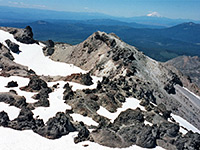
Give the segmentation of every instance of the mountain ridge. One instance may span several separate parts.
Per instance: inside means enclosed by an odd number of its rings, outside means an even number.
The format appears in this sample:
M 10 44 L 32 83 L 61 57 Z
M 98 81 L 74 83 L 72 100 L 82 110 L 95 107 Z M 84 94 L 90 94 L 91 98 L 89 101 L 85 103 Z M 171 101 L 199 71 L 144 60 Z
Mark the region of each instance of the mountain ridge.
M 6 51 L 13 55 L 14 61 L 19 62 L 29 67 L 35 67 L 36 72 L 28 70 L 33 75 L 25 74 L 28 78 L 22 87 L 21 84 L 13 90 L 12 86 L 17 86 L 13 82 L 9 82 L 6 87 L 1 84 L 1 89 L 5 90 L 10 92 L 0 92 L 2 103 L 11 104 L 20 109 L 19 115 L 14 119 L 9 119 L 8 114 L 4 111 L 0 112 L 1 121 L 0 126 L 21 130 L 32 130 L 36 133 L 44 137 L 51 139 L 56 139 L 64 136 L 68 136 L 69 133 L 77 131 L 78 133 L 74 139 L 75 144 L 87 140 L 109 147 L 127 148 L 132 145 L 136 145 L 145 148 L 153 148 L 160 146 L 166 149 L 181 149 L 190 147 L 199 148 L 199 139 L 198 129 L 188 132 L 193 128 L 184 129 L 184 124 L 179 124 L 175 121 L 178 115 L 184 118 L 199 129 L 200 127 L 198 115 L 200 110 L 195 100 L 199 98 L 186 90 L 182 86 L 190 87 L 185 82 L 190 83 L 188 79 L 167 68 L 162 64 L 146 56 L 136 48 L 123 42 L 117 35 L 98 31 L 92 34 L 88 39 L 77 45 L 70 45 L 63 43 L 56 43 L 49 41 L 41 43 L 37 41 L 32 44 L 27 44 L 28 40 L 23 41 L 22 39 L 32 38 L 33 34 L 28 34 L 31 30 L 29 26 L 24 29 L 10 28 L 1 28 L 0 32 L 2 36 L 0 38 L 2 45 L 5 45 L 5 49 L 1 49 L 2 58 L 7 57 L 2 53 Z M 80 80 L 79 85 L 75 84 L 73 80 L 69 82 L 64 79 L 54 73 L 65 69 L 64 78 L 67 72 L 73 76 L 69 71 L 73 70 L 73 65 L 82 68 L 81 72 L 72 79 Z M 11 49 L 6 42 L 7 38 L 13 43 L 18 44 L 21 51 L 19 54 L 15 54 Z M 6 66 L 2 68 L 3 75 L 21 75 L 16 72 L 17 67 L 8 69 Z M 27 102 L 30 98 L 17 95 L 23 91 L 26 96 L 28 92 L 34 92 L 31 99 L 35 99 L 34 103 Z M 57 110 L 53 116 L 49 116 L 52 112 L 43 114 L 41 110 L 47 110 L 58 106 Z M 99 125 L 90 124 L 87 120 L 80 121 L 81 116 L 92 119 Z M 42 74 L 36 75 L 41 71 L 47 71 L 48 65 L 54 69 L 46 75 Z M 50 62 L 34 66 L 37 61 L 42 62 L 38 59 L 47 60 Z M 63 60 L 70 66 L 58 69 Z M 55 65 L 51 65 L 49 58 L 54 60 Z M 11 79 L 0 76 L 7 82 Z M 32 58 L 35 62 L 31 64 L 30 59 L 25 58 Z M 88 86 L 81 88 L 83 83 Z M 99 79 L 94 81 L 94 75 Z M 42 65 L 47 65 L 43 68 L 39 69 Z M 91 80 L 97 83 L 92 85 Z M 85 70 L 88 74 L 84 77 Z M 37 55 L 31 56 L 37 51 Z M 174 143 L 170 143 L 173 138 Z M 9 73 L 12 70 L 14 74 Z M 36 117 L 38 114 L 41 118 Z

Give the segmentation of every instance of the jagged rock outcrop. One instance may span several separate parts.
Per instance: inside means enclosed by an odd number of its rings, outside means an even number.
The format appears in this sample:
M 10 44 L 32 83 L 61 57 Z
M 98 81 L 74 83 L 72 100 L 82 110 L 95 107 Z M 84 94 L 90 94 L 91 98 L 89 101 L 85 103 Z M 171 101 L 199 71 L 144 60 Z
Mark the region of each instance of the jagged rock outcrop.
M 37 43 L 37 41 L 33 39 L 33 35 L 32 28 L 30 26 L 26 26 L 28 27 L 25 27 L 25 29 L 13 28 L 5 27 L 1 27 L 0 29 L 8 32 L 12 34 L 13 34 L 14 38 L 18 41 L 22 43 L 29 44 Z
M 162 103 L 166 105 L 167 109 L 172 110 L 173 113 L 178 114 L 187 120 L 193 123 L 196 127 L 200 128 L 199 124 L 200 120 L 197 115 L 200 111 L 196 106 L 193 106 L 193 101 L 186 95 L 181 94 L 184 89 L 181 87 L 184 86 L 190 88 L 191 84 L 189 83 L 186 86 L 185 82 L 189 82 L 188 79 L 183 80 L 181 75 L 167 68 L 164 64 L 157 62 L 146 56 L 136 48 L 125 43 L 111 34 L 107 34 L 103 32 L 98 31 L 92 35 L 86 40 L 78 45 L 72 46 L 62 44 L 58 44 L 54 45 L 55 51 L 50 58 L 54 60 L 68 63 L 73 64 L 80 67 L 85 70 L 90 70 L 91 75 L 95 75 L 101 77 L 106 76 L 110 81 L 108 85 L 109 87 L 107 90 L 111 88 L 114 91 L 119 90 L 121 94 L 125 97 L 129 97 L 131 96 L 158 104 Z M 107 103 L 105 104 L 101 103 L 102 106 L 109 110 L 109 104 Z M 121 105 L 112 104 L 113 111 Z M 102 85 L 98 83 L 98 88 L 103 91 L 101 87 Z M 192 108 L 187 107 L 189 102 L 191 104 Z M 110 97 L 111 92 L 105 97 Z M 191 113 L 194 117 L 191 121 Z M 177 86 L 181 88 L 181 90 L 177 89 Z M 107 84 L 103 84 L 104 87 Z
M 6 112 L 2 111 L 1 113 L 0 111 L 0 126 L 7 127 L 8 125 L 9 120 L 10 122 L 8 114 Z
M 83 122 L 80 122 L 81 127 L 80 125 L 78 136 L 74 138 L 74 143 L 77 143 L 89 140 L 90 139 L 89 134 L 90 136 L 90 131 L 86 128 Z
M 30 80 L 27 86 L 21 88 L 19 89 L 31 92 L 36 92 L 41 90 L 42 89 L 50 88 L 46 85 L 48 84 L 43 80 L 41 79 L 37 76 L 32 76 L 31 75 Z
M 12 81 L 8 82 L 7 87 L 6 85 L 7 88 L 18 87 L 18 83 L 15 81 Z
M 7 45 L 13 53 L 15 53 L 19 54 L 21 51 L 19 49 L 19 45 L 14 43 L 15 42 L 12 42 L 8 39 L 5 41 Z
M 73 132 L 77 130 L 76 129 L 71 121 L 72 120 L 70 116 L 66 114 L 59 112 L 58 112 L 55 117 L 49 119 L 44 126 L 35 130 L 36 133 L 40 134 L 40 135 L 50 139 L 54 139 L 62 137 L 61 136 L 69 134 L 69 132 Z
M 8 77 L 13 75 L 14 76 L 18 76 L 27 77 L 31 75 L 33 75 L 36 73 L 34 72 L 30 70 L 29 70 L 27 66 L 24 66 L 20 64 L 18 64 L 13 61 L 14 59 L 14 58 L 10 51 L 7 47 L 2 44 L 0 44 L 0 68 L 2 69 L 0 75 L 3 76 Z
M 27 106 L 26 99 L 24 96 L 20 96 L 12 92 L 0 92 L 0 102 L 2 102 L 12 105 L 10 106 L 14 106 L 18 108 L 22 108 Z
M 55 45 L 53 41 L 51 40 L 49 40 L 45 42 L 45 46 L 46 45 L 43 49 L 43 52 L 45 56 L 51 56 L 54 52 L 54 45 Z

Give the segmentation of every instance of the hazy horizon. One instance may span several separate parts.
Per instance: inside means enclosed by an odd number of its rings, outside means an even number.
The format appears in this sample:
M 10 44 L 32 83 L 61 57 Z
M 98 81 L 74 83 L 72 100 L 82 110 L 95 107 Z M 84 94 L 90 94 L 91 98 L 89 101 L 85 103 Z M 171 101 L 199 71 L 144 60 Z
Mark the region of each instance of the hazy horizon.
M 112 16 L 119 17 L 126 17 L 149 16 L 153 16 L 170 18 L 175 19 L 185 19 L 200 20 L 200 1 L 194 0 L 147 0 L 111 0 L 105 1 L 107 0 L 99 0 L 101 1 L 93 0 L 76 0 L 72 1 L 66 0 L 60 0 L 57 2 L 54 0 L 32 0 L 26 1 L 28 0 L 9 0 L 11 1 L 4 0 L 0 0 L 0 6 L 6 6 L 22 8 L 33 8 L 47 10 L 61 11 L 70 12 L 84 12 L 101 13 Z

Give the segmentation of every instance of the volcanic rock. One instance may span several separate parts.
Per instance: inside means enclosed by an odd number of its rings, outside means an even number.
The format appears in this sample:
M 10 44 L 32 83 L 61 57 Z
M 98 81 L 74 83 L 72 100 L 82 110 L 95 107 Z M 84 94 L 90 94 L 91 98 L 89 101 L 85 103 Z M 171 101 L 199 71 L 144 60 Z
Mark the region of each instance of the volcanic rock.
M 19 49 L 19 45 L 14 43 L 15 42 L 12 42 L 8 39 L 5 41 L 7 45 L 13 53 L 15 53 L 19 54 L 21 51 Z
M 9 120 L 10 122 L 8 114 L 6 112 L 2 111 L 1 113 L 0 111 L 0 126 L 7 127 L 8 125 Z
M 89 131 L 85 126 L 83 122 L 79 122 L 81 123 L 81 127 L 79 128 L 82 128 L 78 130 L 80 130 L 77 137 L 74 138 L 74 143 L 77 143 L 82 142 L 88 140 L 89 140 L 90 131 L 89 133 Z
M 10 83 L 9 81 L 6 87 L 9 88 L 14 87 L 18 87 L 18 85 L 16 81 L 11 81 Z
M 33 115 L 34 115 L 31 110 L 26 108 L 22 108 L 19 115 L 18 116 L 18 117 L 10 122 L 9 127 L 10 127 L 17 130 L 22 130 L 33 129 L 35 125 L 35 118 L 34 120 Z
M 152 131 L 152 127 L 148 126 L 145 126 L 139 134 L 138 134 L 136 142 L 136 145 L 146 148 L 152 148 L 156 147 L 156 139 L 153 134 Z
M 75 128 L 71 121 L 71 118 L 67 115 L 63 113 L 59 112 L 58 112 L 55 117 L 51 118 L 46 122 L 45 126 L 42 127 L 35 131 L 36 132 L 42 136 L 43 136 L 50 139 L 56 139 L 61 137 L 61 136 L 69 134 L 69 132 L 73 132 L 77 130 Z

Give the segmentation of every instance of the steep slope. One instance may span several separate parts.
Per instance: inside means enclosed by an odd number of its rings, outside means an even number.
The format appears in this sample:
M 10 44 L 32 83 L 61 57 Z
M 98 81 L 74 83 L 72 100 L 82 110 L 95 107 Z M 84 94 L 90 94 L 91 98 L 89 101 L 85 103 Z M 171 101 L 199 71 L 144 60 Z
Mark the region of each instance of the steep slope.
M 188 56 L 181 56 L 176 58 L 175 58 L 166 62 L 167 65 L 171 65 L 178 69 L 179 70 L 184 74 L 190 77 L 190 79 L 200 87 L 200 75 L 199 77 L 200 71 L 200 58 L 197 56 L 192 56 L 194 57 Z
M 124 76 L 126 81 L 129 87 L 128 91 L 136 92 L 129 94 L 140 99 L 145 98 L 153 102 L 158 103 L 165 103 L 167 107 L 180 115 L 185 116 L 185 119 L 190 118 L 191 120 L 191 114 L 187 113 L 189 112 L 195 115 L 199 111 L 198 108 L 194 108 L 195 111 L 193 112 L 188 108 L 186 104 L 182 104 L 184 99 L 188 98 L 179 93 L 179 91 L 175 89 L 174 85 L 184 86 L 182 82 L 178 76 L 170 70 L 169 70 L 162 64 L 155 61 L 144 55 L 140 52 L 134 47 L 127 44 L 122 41 L 114 35 L 108 35 L 102 32 L 96 32 L 85 41 L 80 44 L 73 46 L 64 46 L 64 44 L 57 44 L 55 47 L 55 51 L 50 58 L 61 61 L 73 64 L 82 68 L 82 69 L 89 70 L 93 74 L 101 77 L 106 76 L 113 80 L 118 80 L 121 78 L 118 76 Z M 194 120 L 195 124 L 200 127 L 198 122 L 195 122 L 199 119 L 197 115 Z
M 4 134 L 7 132 L 4 127 L 20 130 L 30 130 L 48 139 L 57 139 L 49 145 L 54 146 L 55 141 L 62 141 L 62 139 L 71 139 L 73 134 L 74 143 L 79 143 L 85 141 L 94 142 L 100 144 L 96 147 L 105 148 L 100 145 L 115 148 L 124 148 L 131 149 L 140 147 L 144 148 L 173 149 L 186 149 L 190 147 L 194 149 L 199 149 L 200 127 L 198 115 L 200 111 L 199 98 L 183 87 L 184 83 L 180 75 L 175 73 L 167 68 L 162 64 L 151 59 L 140 52 L 134 47 L 127 44 L 122 41 L 115 34 L 107 34 L 103 32 L 97 32 L 92 35 L 85 41 L 77 45 L 73 46 L 66 44 L 55 43 L 48 41 L 43 44 L 38 42 L 31 44 L 25 44 L 16 40 L 15 33 L 27 33 L 27 28 L 23 30 L 8 28 L 4 28 L 4 31 L 0 31 L 2 45 L 7 48 L 8 53 L 10 57 L 10 61 L 17 62 L 27 66 L 36 71 L 31 75 L 17 77 L 15 77 L 7 72 L 10 78 L 1 77 L 0 88 L 0 107 L 2 111 L 0 113 L 0 126 L 3 126 L 0 131 Z M 0 140 L 9 150 L 9 141 Z M 16 53 L 12 51 L 12 45 L 17 48 L 19 44 L 19 51 Z M 13 114 L 9 105 L 12 105 L 16 110 L 17 114 Z M 23 131 L 21 138 L 28 137 L 26 131 Z M 88 149 L 92 149 L 94 143 L 88 143 Z M 17 135 L 16 132 L 9 132 L 9 137 L 13 135 Z M 72 145 L 70 145 L 73 149 L 81 147 Z M 48 144 L 49 140 L 44 139 L 44 143 Z M 1 72 L 6 70 L 2 66 Z M 30 37 L 33 35 L 28 34 L 24 35 Z M 11 42 L 5 42 L 8 38 Z M 13 36 L 5 31 L 9 31 Z M 79 70 L 79 74 L 74 72 Z M 33 136 L 30 132 L 31 140 Z M 37 68 L 36 65 L 42 65 Z M 11 143 L 16 140 L 12 139 Z M 53 71 L 49 70 L 49 66 Z M 17 32 L 10 32 L 14 30 Z

